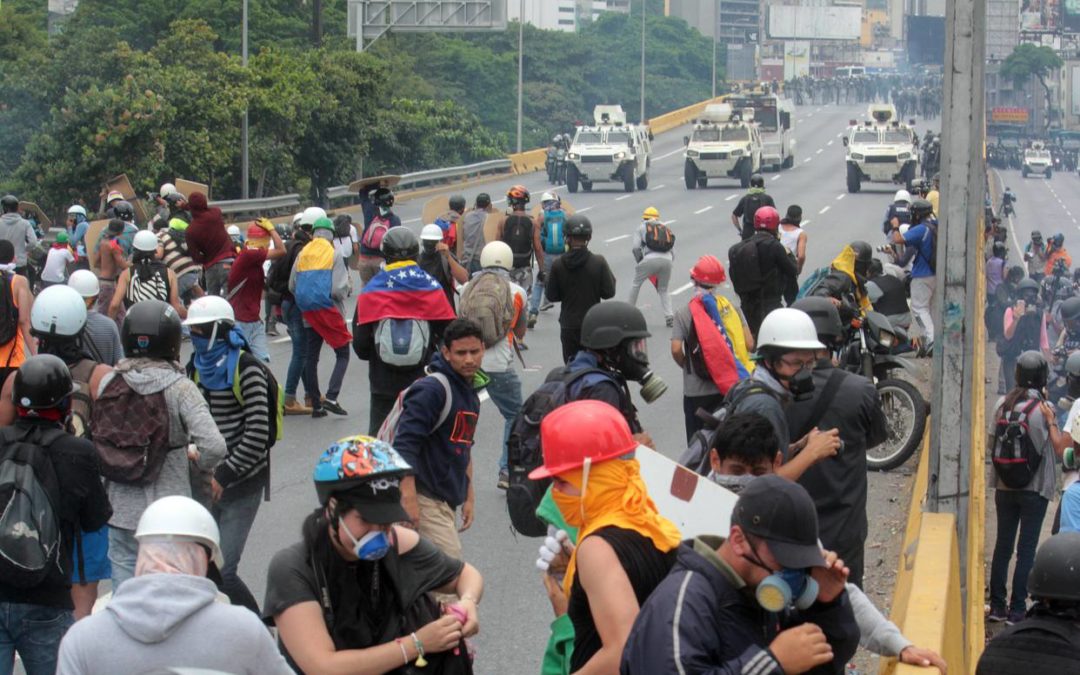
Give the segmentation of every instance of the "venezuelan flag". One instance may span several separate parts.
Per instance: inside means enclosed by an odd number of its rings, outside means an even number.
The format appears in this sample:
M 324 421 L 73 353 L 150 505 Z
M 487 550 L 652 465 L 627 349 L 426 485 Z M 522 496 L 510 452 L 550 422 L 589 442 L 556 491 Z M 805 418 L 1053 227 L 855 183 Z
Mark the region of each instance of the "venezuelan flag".
M 333 307 L 332 293 L 332 280 L 335 251 L 330 241 L 317 237 L 303 247 L 296 260 L 296 290 L 294 294 L 297 306 L 302 312 Z
M 375 322 L 387 318 L 435 321 L 455 319 L 455 314 L 439 282 L 412 261 L 389 264 L 366 284 L 357 300 L 356 323 L 361 324 Z

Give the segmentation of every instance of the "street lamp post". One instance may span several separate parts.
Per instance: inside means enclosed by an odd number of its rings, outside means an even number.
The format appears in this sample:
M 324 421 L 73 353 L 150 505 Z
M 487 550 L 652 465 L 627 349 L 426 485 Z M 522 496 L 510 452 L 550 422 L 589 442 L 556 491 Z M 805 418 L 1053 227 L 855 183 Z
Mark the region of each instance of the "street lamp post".
M 716 92 L 717 86 L 717 31 L 719 8 L 719 0 L 715 0 L 714 5 L 714 9 L 712 29 L 712 78 L 711 97 L 715 98 L 717 94 Z
M 645 51 L 646 25 L 645 21 L 646 17 L 646 0 L 641 0 L 642 23 L 641 24 L 641 71 L 640 94 L 640 123 L 645 125 Z
M 241 138 L 242 147 L 241 170 L 241 199 L 249 199 L 249 128 L 248 111 L 245 106 L 242 119 Z M 242 0 L 242 65 L 246 72 L 248 64 L 248 0 Z
M 525 18 L 525 0 L 520 0 L 519 11 L 519 41 L 518 46 L 519 52 L 518 56 L 517 111 L 516 148 L 517 153 L 522 153 L 523 117 L 523 29 Z

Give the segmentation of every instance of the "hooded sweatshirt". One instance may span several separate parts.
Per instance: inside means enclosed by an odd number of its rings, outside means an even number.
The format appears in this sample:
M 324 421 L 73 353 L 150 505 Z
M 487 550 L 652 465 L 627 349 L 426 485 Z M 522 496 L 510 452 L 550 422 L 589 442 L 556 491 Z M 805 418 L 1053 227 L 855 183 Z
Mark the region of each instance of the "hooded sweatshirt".
M 246 609 L 215 602 L 217 592 L 213 582 L 205 578 L 181 574 L 156 573 L 138 576 L 124 583 L 105 610 L 80 621 L 69 630 L 61 644 L 57 673 L 63 675 L 85 675 L 150 672 L 160 668 L 198 668 L 235 674 L 287 674 L 292 673 L 258 616 Z
M 13 244 L 15 252 L 15 263 L 18 268 L 27 265 L 27 248 L 36 246 L 38 238 L 30 222 L 22 217 L 18 212 L 3 214 L 0 218 L 0 239 L 8 240 Z
M 186 232 L 186 242 L 189 255 L 197 263 L 201 264 L 206 269 L 219 262 L 235 256 L 235 250 L 233 244 L 227 233 L 220 208 L 208 207 L 207 197 L 199 192 L 194 192 L 188 202 L 191 215 L 191 223 Z
M 614 297 L 616 284 L 614 276 L 604 257 L 593 253 L 586 248 L 574 248 L 561 256 L 552 266 L 545 288 L 546 297 L 551 302 L 561 302 L 560 324 L 564 328 L 580 329 L 585 315 L 590 308 L 602 300 Z
M 178 364 L 146 358 L 127 358 L 118 363 L 114 370 L 103 378 L 98 393 L 103 392 L 113 377 L 121 376 L 134 391 L 142 395 L 148 395 L 163 392 L 169 413 L 169 435 L 170 447 L 156 481 L 148 485 L 135 485 L 107 482 L 107 492 L 114 511 L 109 526 L 135 531 L 139 519 L 147 506 L 161 497 L 175 495 L 191 497 L 191 471 L 186 451 L 189 442 L 193 442 L 199 450 L 198 468 L 205 471 L 213 470 L 227 455 L 226 444 L 211 415 L 207 404 L 195 383 L 187 379 L 184 371 Z

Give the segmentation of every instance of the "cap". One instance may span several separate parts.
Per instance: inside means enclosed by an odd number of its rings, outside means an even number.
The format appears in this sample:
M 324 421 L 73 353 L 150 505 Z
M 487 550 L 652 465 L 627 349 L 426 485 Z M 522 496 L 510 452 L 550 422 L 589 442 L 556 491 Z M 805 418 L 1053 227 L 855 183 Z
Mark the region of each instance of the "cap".
M 732 525 L 738 525 L 745 533 L 753 535 L 766 541 L 773 556 L 778 563 L 789 569 L 801 569 L 826 566 L 818 540 L 818 521 L 814 503 L 803 486 L 776 475 L 766 475 L 753 480 L 740 493 L 732 515 Z
M 356 486 L 348 490 L 334 493 L 335 497 L 357 511 L 366 523 L 378 525 L 391 524 L 410 521 L 410 517 L 401 505 L 400 478 L 394 477 L 370 481 L 363 485 Z

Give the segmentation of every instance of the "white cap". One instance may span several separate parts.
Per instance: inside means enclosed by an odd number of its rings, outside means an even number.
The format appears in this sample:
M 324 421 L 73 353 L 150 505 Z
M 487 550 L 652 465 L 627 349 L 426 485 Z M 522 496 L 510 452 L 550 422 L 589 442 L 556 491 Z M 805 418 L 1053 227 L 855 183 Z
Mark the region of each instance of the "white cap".
M 510 271 L 513 267 L 513 254 L 512 250 L 508 244 L 502 241 L 493 241 L 485 245 L 481 252 L 480 262 L 482 268 L 499 267 Z
M 803 311 L 792 308 L 780 308 L 770 312 L 763 321 L 758 332 L 757 348 L 772 347 L 791 350 L 816 350 L 827 348 L 817 339 L 817 332 L 811 317 Z
M 97 276 L 92 272 L 88 270 L 75 270 L 68 279 L 67 285 L 74 289 L 82 298 L 88 298 L 97 296 L 100 292 L 100 286 Z
M 224 320 L 235 323 L 235 315 L 231 304 L 224 298 L 214 295 L 205 295 L 192 302 L 188 308 L 187 318 L 183 321 L 184 325 L 195 325 L 215 322 Z
M 544 192 L 541 198 L 541 202 L 554 201 L 558 200 L 557 195 L 552 192 L 548 191 Z
M 206 508 L 188 497 L 174 495 L 161 498 L 149 505 L 140 517 L 135 534 L 136 540 L 140 542 L 156 542 L 183 541 L 197 543 L 207 546 L 211 551 L 211 559 L 219 568 L 223 566 L 223 560 L 220 548 L 220 532 L 215 520 Z
M 296 226 L 302 218 L 303 214 L 304 213 L 300 212 L 293 215 L 292 220 L 292 225 Z
M 38 335 L 52 335 L 64 337 L 75 337 L 84 329 L 87 317 L 87 308 L 82 296 L 74 289 L 64 285 L 53 285 L 41 291 L 35 299 L 31 311 L 31 330 Z
M 85 216 L 87 215 L 86 209 L 80 205 L 76 204 L 69 207 L 66 214 L 70 215 L 77 214 Z
M 151 232 L 147 230 L 141 230 L 135 234 L 132 244 L 134 250 L 145 252 L 155 252 L 159 244 L 157 237 Z
M 443 233 L 441 228 L 436 224 L 427 224 L 422 229 L 420 239 L 430 241 L 441 241 L 443 238 Z

